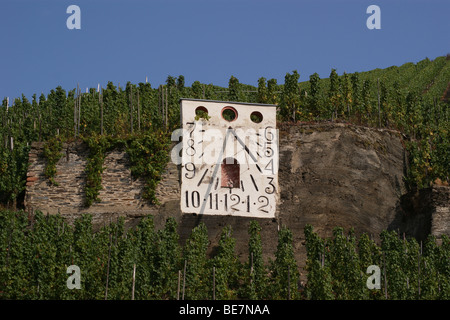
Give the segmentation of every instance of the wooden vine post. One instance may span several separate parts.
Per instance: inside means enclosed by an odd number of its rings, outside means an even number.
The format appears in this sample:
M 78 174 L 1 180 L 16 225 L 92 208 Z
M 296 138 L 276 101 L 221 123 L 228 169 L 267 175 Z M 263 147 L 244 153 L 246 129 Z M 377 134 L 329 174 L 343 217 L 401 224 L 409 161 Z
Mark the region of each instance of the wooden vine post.
M 131 300 L 134 300 L 135 298 L 135 284 L 136 268 L 136 264 L 133 264 L 133 268 L 132 285 L 132 293 Z
M 104 128 L 103 121 L 104 117 L 103 112 L 103 90 L 104 89 L 100 88 L 99 93 L 100 112 L 100 134 L 103 135 L 104 133 Z
M 180 300 L 180 290 L 181 274 L 181 270 L 179 270 L 178 273 L 178 277 L 177 292 L 177 300 Z
M 384 275 L 384 281 L 385 287 L 384 285 L 385 293 L 385 298 L 387 301 L 388 297 L 387 290 L 387 286 L 386 269 L 386 263 L 385 254 L 383 251 L 383 259 Z
M 288 295 L 287 300 L 290 300 L 291 295 L 290 288 L 290 267 L 288 264 Z
M 215 267 L 213 267 L 213 287 L 212 285 L 213 289 L 212 287 L 213 292 L 212 292 L 213 294 L 213 298 L 211 299 L 215 300 Z
M 381 128 L 381 114 L 380 97 L 380 91 L 379 78 L 377 78 L 377 90 L 378 106 L 378 116 L 379 128 Z
M 78 92 L 77 91 L 74 99 L 74 135 L 75 139 L 77 135 L 77 103 L 78 95 L 77 97 Z
M 133 133 L 133 93 L 132 84 L 130 87 L 130 131 L 132 135 Z
M 108 255 L 107 270 L 106 281 L 105 296 L 105 300 L 107 300 L 108 294 L 109 278 L 110 260 L 111 252 L 112 240 L 112 236 L 110 232 L 110 239 Z
M 142 130 L 141 129 L 141 125 L 140 112 L 140 104 L 139 93 L 139 89 L 137 92 L 137 109 L 138 115 L 137 113 L 138 119 L 138 131 Z
M 185 292 L 185 288 L 186 272 L 187 260 L 185 260 L 184 265 L 183 280 L 182 298 L 183 301 L 184 299 Z

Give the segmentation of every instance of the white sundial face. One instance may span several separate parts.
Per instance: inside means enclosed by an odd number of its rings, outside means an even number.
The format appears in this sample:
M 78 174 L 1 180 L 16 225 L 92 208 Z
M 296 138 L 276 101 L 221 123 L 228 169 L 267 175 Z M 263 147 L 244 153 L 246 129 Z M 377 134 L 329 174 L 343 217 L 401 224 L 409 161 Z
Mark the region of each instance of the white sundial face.
M 245 216 L 263 218 L 271 218 L 275 216 L 276 206 L 278 198 L 278 143 L 275 125 L 275 106 L 242 105 L 218 102 L 212 102 L 193 100 L 182 100 L 182 117 L 184 133 L 181 152 L 183 157 L 181 175 L 181 208 L 183 213 Z M 208 120 L 200 119 L 195 120 L 193 116 L 199 108 L 200 102 L 203 117 L 207 111 Z M 251 119 L 254 114 L 259 115 L 262 121 L 256 122 Z

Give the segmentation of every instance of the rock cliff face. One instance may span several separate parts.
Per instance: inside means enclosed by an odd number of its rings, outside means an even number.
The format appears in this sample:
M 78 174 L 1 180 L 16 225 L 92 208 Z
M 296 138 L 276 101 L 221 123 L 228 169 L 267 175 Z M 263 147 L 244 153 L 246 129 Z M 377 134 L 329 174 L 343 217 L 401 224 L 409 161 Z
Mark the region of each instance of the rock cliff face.
M 280 181 L 284 181 L 281 189 L 280 220 L 286 224 L 296 224 L 301 228 L 307 223 L 312 224 L 319 233 L 325 236 L 331 236 L 332 228 L 338 225 L 347 229 L 353 227 L 356 231 L 376 234 L 387 228 L 394 217 L 400 196 L 406 192 L 403 182 L 404 156 L 400 136 L 397 132 L 378 130 L 340 124 L 327 125 L 301 126 L 292 127 L 282 132 L 281 145 L 281 160 Z
M 346 231 L 353 227 L 357 234 L 366 232 L 376 239 L 382 230 L 392 229 L 421 238 L 430 232 L 439 235 L 450 232 L 449 187 L 432 188 L 414 196 L 407 194 L 403 181 L 405 157 L 401 136 L 398 132 L 343 124 L 323 123 L 312 125 L 293 125 L 280 128 L 280 163 L 279 176 L 280 198 L 275 219 L 256 219 L 262 227 L 263 252 L 266 260 L 273 259 L 277 244 L 277 231 L 281 225 L 285 225 L 293 231 L 296 257 L 300 266 L 304 266 L 305 252 L 303 228 L 310 223 L 321 236 L 331 236 L 334 227 L 341 225 Z M 137 224 L 142 216 L 152 213 L 157 228 L 162 228 L 168 216 L 177 218 L 182 245 L 193 228 L 203 221 L 207 226 L 211 243 L 209 252 L 214 252 L 223 227 L 228 224 L 233 227 L 233 235 L 236 239 L 236 250 L 242 261 L 247 259 L 248 229 L 251 218 L 226 216 L 184 215 L 180 212 L 179 169 L 173 164 L 169 164 L 157 191 L 161 206 L 149 206 L 141 201 L 142 180 L 132 180 L 125 153 L 116 151 L 108 155 L 105 161 L 106 168 L 103 175 L 102 201 L 87 209 L 82 206 L 86 149 L 81 145 L 65 145 L 66 155 L 57 164 L 58 173 L 56 180 L 61 186 L 51 188 L 43 176 L 45 161 L 42 157 L 39 144 L 34 144 L 30 156 L 29 181 L 27 185 L 26 209 L 39 209 L 44 212 L 55 213 L 59 212 L 71 220 L 83 212 L 93 213 L 95 223 L 99 225 L 124 215 L 129 226 Z
M 424 241 L 431 234 L 438 238 L 444 234 L 450 237 L 450 187 L 446 186 L 434 185 L 433 186 L 419 191 L 407 193 L 400 198 L 400 204 L 397 208 L 397 212 L 395 218 L 390 225 L 389 229 L 398 230 L 399 233 L 408 235 L 414 237 L 419 241 Z

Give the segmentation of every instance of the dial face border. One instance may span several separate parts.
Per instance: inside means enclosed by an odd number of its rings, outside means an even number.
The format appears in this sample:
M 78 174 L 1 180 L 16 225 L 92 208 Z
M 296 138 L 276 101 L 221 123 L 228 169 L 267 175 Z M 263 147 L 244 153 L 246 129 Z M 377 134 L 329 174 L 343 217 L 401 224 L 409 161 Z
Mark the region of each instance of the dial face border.
M 239 165 L 239 181 L 238 186 L 228 187 L 222 185 L 221 160 L 213 164 L 199 164 L 194 161 L 185 161 L 181 168 L 181 195 L 180 204 L 182 213 L 213 215 L 225 215 L 260 218 L 275 218 L 279 196 L 278 177 L 277 172 L 273 172 L 273 163 L 267 162 L 263 165 L 258 163 Z M 252 156 L 257 160 L 263 157 L 270 157 L 278 152 L 278 144 L 272 144 L 273 135 L 267 134 L 268 127 L 276 130 L 276 106 L 263 107 L 236 104 L 227 102 L 191 101 L 187 104 L 182 100 L 181 108 L 182 114 L 181 120 L 183 129 L 187 130 L 183 140 L 183 152 L 188 152 L 187 159 L 192 159 L 203 156 L 202 150 L 211 142 L 203 141 L 201 134 L 196 135 L 197 124 L 201 121 L 204 129 L 219 129 L 225 137 L 223 144 L 223 148 L 230 137 L 226 136 L 230 130 L 245 128 L 247 123 L 249 127 L 264 131 L 259 133 L 256 141 L 263 144 L 266 148 L 257 154 L 251 154 L 247 145 L 236 141 L 240 139 L 236 135 L 232 140 L 241 145 L 241 149 L 247 152 L 247 158 Z M 206 109 L 210 120 L 205 121 L 192 119 L 196 109 L 201 106 Z M 230 121 L 222 118 L 222 110 L 235 109 L 236 117 Z M 251 115 L 254 111 L 262 114 L 262 121 L 256 123 L 251 120 Z M 270 174 L 262 174 L 264 170 Z M 200 143 L 202 148 L 197 147 Z

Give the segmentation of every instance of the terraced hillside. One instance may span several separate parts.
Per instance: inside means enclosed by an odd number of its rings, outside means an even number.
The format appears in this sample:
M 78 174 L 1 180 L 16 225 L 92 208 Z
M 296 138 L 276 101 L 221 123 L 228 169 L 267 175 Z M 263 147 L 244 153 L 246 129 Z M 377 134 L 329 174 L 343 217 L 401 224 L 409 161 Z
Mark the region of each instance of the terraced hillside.
M 275 79 L 259 78 L 257 87 L 240 83 L 238 79 L 231 76 L 228 89 L 194 81 L 190 87 L 186 86 L 184 76 L 168 76 L 166 84 L 153 88 L 150 83 L 133 84 L 129 82 L 124 86 L 108 83 L 105 88 L 88 88 L 84 93 L 78 88 L 67 91 L 59 86 L 46 95 L 33 95 L 31 101 L 24 96 L 13 99 L 5 98 L 0 109 L 0 201 L 4 206 L 15 207 L 20 206 L 24 198 L 29 147 L 33 141 L 48 142 L 47 156 L 50 162 L 45 174 L 51 182 L 55 173 L 52 163 L 61 155 L 57 147 L 62 143 L 78 139 L 90 141 L 92 146 L 99 146 L 99 140 L 107 143 L 101 148 L 93 151 L 89 177 L 92 197 L 87 203 L 94 201 L 101 185 L 100 170 L 104 153 L 108 147 L 107 141 L 126 141 L 127 148 L 136 155 L 143 151 L 138 147 L 147 141 L 146 149 L 149 157 L 162 147 L 148 141 L 160 141 L 163 135 L 168 142 L 172 130 L 179 127 L 179 101 L 180 97 L 232 101 L 274 103 L 278 105 L 278 122 L 319 122 L 324 121 L 345 122 L 372 127 L 387 128 L 398 130 L 404 134 L 404 143 L 409 159 L 405 181 L 409 189 L 426 187 L 438 179 L 444 184 L 449 182 L 450 171 L 449 106 L 448 98 L 450 74 L 450 57 L 442 56 L 432 60 L 427 58 L 416 63 L 409 62 L 403 65 L 357 73 L 339 75 L 336 70 L 331 70 L 330 78 L 322 79 L 316 74 L 310 75 L 309 80 L 296 71 L 286 74 L 285 83 L 279 86 Z M 135 162 L 135 172 L 147 172 L 148 193 L 152 194 L 158 180 L 158 170 L 143 167 L 146 159 L 144 153 L 143 162 Z

